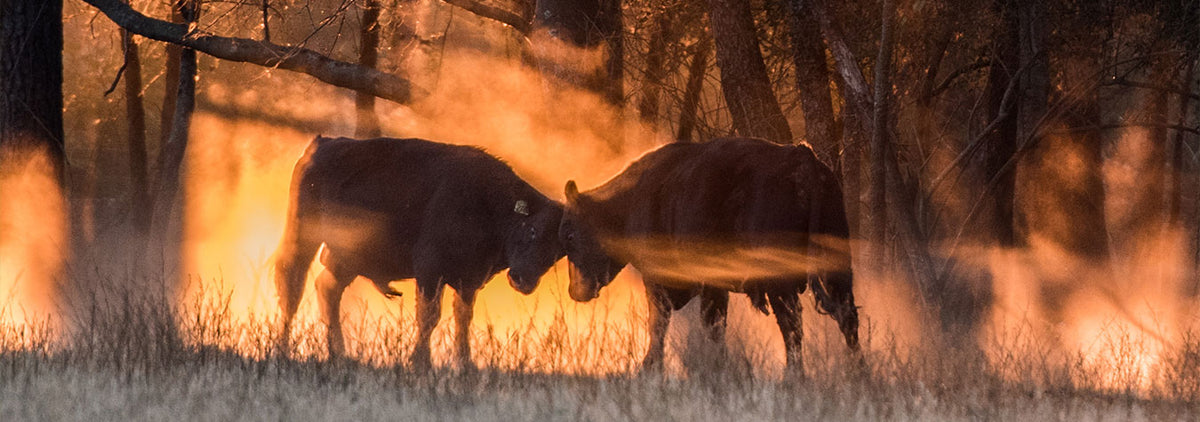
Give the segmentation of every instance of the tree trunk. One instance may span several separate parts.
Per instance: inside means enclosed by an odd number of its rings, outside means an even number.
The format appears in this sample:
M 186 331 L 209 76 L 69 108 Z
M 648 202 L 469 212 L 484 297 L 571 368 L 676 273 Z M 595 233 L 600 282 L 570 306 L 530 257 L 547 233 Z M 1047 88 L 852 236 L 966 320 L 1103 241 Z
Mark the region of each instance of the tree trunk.
M 801 0 L 785 0 L 789 12 L 789 28 L 797 83 L 805 125 L 805 138 L 823 158 L 836 162 L 833 158 L 839 155 L 838 141 L 840 136 L 832 104 L 832 94 L 824 44 L 822 40 L 819 25 L 809 5 Z
M 55 167 L 53 171 L 61 185 L 64 174 L 64 137 L 63 132 L 62 59 L 63 41 L 61 0 L 8 0 L 0 10 L 0 160 L 9 154 L 33 152 L 46 153 Z
M 1183 194 L 1184 190 L 1183 177 L 1187 163 L 1186 144 L 1186 132 L 1175 130 L 1168 141 L 1170 148 L 1166 186 L 1168 190 L 1166 196 L 1167 223 L 1168 227 L 1179 228 L 1185 224 L 1182 218 L 1183 212 Z M 1184 59 L 1186 63 L 1178 74 L 1176 80 L 1178 86 L 1189 90 L 1193 85 L 1193 76 L 1196 58 L 1194 54 L 1188 54 Z M 1174 119 L 1181 125 L 1189 125 L 1189 112 L 1191 107 L 1190 96 L 1180 95 Z
M 709 41 L 707 37 L 703 36 L 690 48 L 691 58 L 688 68 L 688 77 L 680 112 L 680 121 L 675 139 L 679 142 L 690 142 L 698 119 L 698 106 L 703 87 L 704 78 L 707 72 L 708 66 Z
M 378 20 L 380 12 L 378 0 L 366 0 L 362 11 L 360 27 L 360 65 L 374 69 L 377 63 L 379 36 L 379 29 Z M 375 96 L 359 90 L 356 94 L 356 105 L 357 115 L 355 136 L 359 138 L 372 138 L 379 137 L 381 133 L 377 116 L 375 110 Z
M 557 41 L 573 47 L 589 49 L 607 45 L 604 64 L 598 68 L 582 68 L 579 64 L 546 55 L 538 59 L 543 72 L 569 84 L 597 93 L 615 106 L 620 106 L 623 101 L 623 91 L 621 87 L 623 76 L 623 44 L 621 40 L 622 22 L 620 0 L 537 0 L 533 25 L 534 31 L 543 31 L 549 38 L 538 41 Z M 554 49 L 554 45 L 547 45 L 546 49 Z
M 985 190 L 993 179 L 999 177 L 995 187 L 982 198 L 976 218 L 965 223 L 984 229 L 976 232 L 986 237 L 978 240 L 988 243 L 994 242 L 1001 247 L 1015 247 L 1014 216 L 1013 209 L 1015 182 L 1015 171 L 1008 171 L 1002 175 L 1000 173 L 1009 159 L 1015 154 L 1018 141 L 1016 102 L 1010 101 L 1007 111 L 1003 100 L 1009 89 L 1010 82 L 1021 65 L 1019 54 L 1019 37 L 1020 29 L 1013 0 L 998 0 L 994 5 L 1000 16 L 1000 27 L 993 38 L 991 64 L 986 88 L 988 119 L 1000 118 L 993 133 L 984 135 L 980 151 L 973 156 L 964 169 L 968 173 L 966 179 L 973 189 Z
M 717 64 L 720 70 L 722 90 L 732 118 L 735 132 L 744 136 L 760 137 L 778 143 L 791 143 L 793 139 L 788 123 L 780 107 L 773 91 L 756 35 L 755 25 L 750 5 L 748 0 L 709 0 L 712 36 L 715 42 Z
M 17 332 L 29 327 L 46 327 L 55 332 L 66 318 L 56 316 L 71 306 L 71 301 L 58 299 L 70 291 L 62 275 L 64 257 L 72 256 L 67 248 L 81 245 L 66 240 L 68 227 L 81 227 L 77 224 L 69 225 L 66 215 L 77 218 L 83 214 L 67 208 L 65 191 L 66 179 L 63 127 L 63 59 L 62 0 L 7 0 L 0 3 L 0 246 L 6 255 L 0 257 L 0 288 L 5 291 L 4 324 Z
M 874 230 L 879 230 L 880 218 L 895 232 L 899 250 L 908 268 L 907 277 L 925 297 L 935 294 L 930 289 L 934 273 L 927 245 L 919 230 L 913 209 L 915 192 L 901 177 L 896 151 L 887 142 L 891 135 L 890 104 L 891 23 L 894 9 L 888 0 L 883 8 L 883 28 L 876 70 L 875 100 L 867 85 L 853 53 L 845 42 L 839 26 L 822 2 L 814 1 L 812 7 L 835 59 L 835 66 L 842 79 L 839 86 L 847 103 L 843 135 L 845 144 L 854 144 L 870 139 L 872 144 L 869 185 L 875 198 L 867 203 L 866 210 L 874 215 L 863 217 L 874 225 Z M 848 182 L 855 183 L 849 178 L 857 176 L 858 168 L 843 168 Z M 881 204 L 878 191 L 885 189 L 888 193 Z M 871 263 L 870 267 L 880 268 L 881 263 Z M 850 160 L 859 158 L 847 151 Z
M 605 63 L 606 74 L 602 81 L 603 85 L 601 89 L 606 100 L 615 107 L 620 108 L 624 106 L 624 92 L 623 88 L 624 74 L 624 50 L 622 4 L 620 0 L 601 0 L 601 15 L 597 21 L 601 29 L 601 33 L 608 46 L 608 52 Z
M 637 106 L 639 118 L 644 124 L 653 124 L 657 121 L 660 109 L 660 86 L 667 75 L 667 71 L 664 56 L 669 37 L 673 38 L 671 28 L 672 24 L 671 13 L 667 11 L 659 11 L 655 17 L 645 57 L 646 70 L 642 85 L 641 96 Z
M 870 257 L 875 263 L 877 270 L 883 270 L 887 252 L 887 216 L 888 200 L 886 196 L 889 152 L 891 140 L 890 114 L 892 53 L 893 45 L 891 28 L 894 14 L 894 4 L 892 0 L 883 0 L 881 19 L 881 32 L 878 55 L 875 65 L 874 109 L 870 147 L 868 186 L 869 229 L 866 234 L 869 247 L 872 251 Z M 907 206 L 907 204 L 893 204 L 897 206 Z
M 164 145 L 168 142 L 174 118 L 175 108 L 178 91 L 179 72 L 181 67 L 180 58 L 182 46 L 172 43 L 166 43 L 165 50 L 164 93 L 160 115 L 159 136 L 157 148 L 160 154 Z M 182 18 L 176 2 L 171 2 L 169 22 L 174 23 L 182 23 Z
M 261 8 L 260 6 L 262 20 L 263 40 L 270 43 L 270 36 L 269 17 L 270 5 L 269 0 L 261 0 Z M 368 0 L 370 3 L 368 4 L 374 4 L 374 1 Z
M 840 26 L 826 8 L 823 1 L 816 0 L 809 3 L 834 60 L 834 80 L 845 104 L 842 109 L 842 125 L 841 140 L 842 156 L 841 162 L 842 184 L 849 226 L 852 238 L 859 239 L 864 238 L 862 224 L 869 217 L 865 215 L 866 209 L 862 204 L 863 148 L 872 132 L 872 110 L 870 91 L 861 70 L 857 65 L 857 59 L 846 43 Z M 861 257 L 861 247 L 851 252 Z
M 133 226 L 138 233 L 145 234 L 149 231 L 150 212 L 146 142 L 145 141 L 145 118 L 140 58 L 138 46 L 135 42 L 131 33 L 122 29 L 121 32 L 123 44 L 125 67 L 125 91 L 128 153 L 129 157 L 128 161 L 130 174 L 131 205 L 132 209 L 131 216 Z
M 1023 142 L 1035 142 L 1033 149 L 1022 161 L 1018 176 L 1017 211 L 1018 241 L 1031 246 L 1047 245 L 1055 249 L 1065 258 L 1040 274 L 1040 307 L 1050 321 L 1060 321 L 1063 302 L 1081 287 L 1076 277 L 1091 272 L 1111 273 L 1111 266 L 1103 171 L 1103 138 L 1098 131 L 1086 131 L 1066 136 L 1043 135 L 1040 122 L 1046 119 L 1051 89 L 1048 50 L 1049 23 L 1042 2 L 1030 0 L 1016 0 L 1020 31 L 1019 54 L 1022 71 L 1019 82 L 1021 95 L 1018 107 L 1017 139 Z M 1068 127 L 1089 127 L 1102 120 L 1100 102 L 1094 93 L 1085 93 L 1065 115 L 1063 121 Z M 1097 58 L 1105 53 L 1084 52 L 1080 55 L 1063 57 L 1079 69 L 1099 69 Z M 1075 80 L 1087 76 L 1067 74 L 1065 80 Z M 1102 17 L 1099 11 L 1087 15 Z
M 533 59 L 542 74 L 548 76 L 552 92 L 558 91 L 557 85 L 579 88 L 598 95 L 614 108 L 620 109 L 624 106 L 623 69 L 622 13 L 620 0 L 537 0 L 531 33 Z M 620 153 L 624 147 L 624 128 L 614 128 L 606 141 L 611 152 Z M 598 65 L 592 59 L 579 60 L 578 50 L 591 51 L 601 49 L 598 53 L 603 55 L 603 62 Z
M 159 155 L 158 173 L 156 179 L 158 183 L 155 194 L 151 225 L 150 258 L 163 260 L 157 268 L 164 268 L 168 273 L 163 275 L 171 282 L 176 281 L 174 271 L 180 262 L 180 240 L 176 231 L 181 228 L 178 221 L 173 218 L 175 205 L 179 202 L 182 164 L 186 152 L 195 97 L 197 66 L 196 51 L 189 48 L 181 50 L 178 88 L 171 132 Z M 176 0 L 176 5 L 185 23 L 197 22 L 199 11 L 199 0 Z M 154 257 L 153 253 L 162 253 Z

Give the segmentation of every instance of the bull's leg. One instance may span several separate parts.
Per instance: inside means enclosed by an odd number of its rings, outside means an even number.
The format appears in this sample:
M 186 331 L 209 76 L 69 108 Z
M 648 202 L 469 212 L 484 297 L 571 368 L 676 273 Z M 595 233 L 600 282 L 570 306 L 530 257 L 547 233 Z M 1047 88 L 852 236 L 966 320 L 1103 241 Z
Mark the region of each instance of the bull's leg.
M 728 308 L 729 294 L 727 291 L 715 289 L 706 289 L 701 290 L 701 310 L 702 318 L 711 340 L 714 341 L 719 350 L 724 351 L 726 326 Z
M 672 310 L 671 302 L 665 290 L 661 287 L 647 282 L 646 290 L 649 308 L 648 323 L 649 340 L 650 342 L 648 350 L 643 360 L 642 371 L 653 370 L 661 368 L 664 355 L 665 337 L 669 323 Z
M 276 290 L 281 311 L 277 347 L 280 354 L 285 356 L 291 351 L 290 337 L 292 324 L 303 294 L 309 262 L 315 250 L 321 244 L 304 239 L 297 240 L 295 235 L 286 240 L 278 253 L 278 258 L 275 277 Z
M 803 374 L 802 349 L 803 329 L 801 315 L 801 307 L 799 301 L 799 294 L 793 290 L 786 290 L 781 292 L 772 292 L 767 295 L 769 301 L 782 335 L 785 347 L 787 367 L 788 371 L 793 374 Z
M 340 304 L 345 288 L 354 280 L 354 275 L 334 271 L 330 268 L 325 270 L 318 276 L 316 283 L 318 300 L 327 329 L 326 335 L 327 339 L 327 348 L 330 358 L 337 358 L 344 355 L 345 349 L 340 316 Z
M 281 356 L 287 356 L 291 348 L 290 338 L 291 334 L 292 324 L 300 303 L 303 291 L 304 283 L 303 278 L 300 283 L 292 283 L 287 279 L 278 276 L 276 280 L 278 299 L 281 312 L 280 316 L 278 338 L 276 346 Z
M 413 367 L 420 368 L 431 368 L 431 356 L 430 343 L 432 332 L 440 318 L 441 308 L 441 296 L 443 285 L 439 279 L 436 284 L 423 282 L 418 279 L 416 309 L 416 316 L 418 327 L 418 336 L 410 362 Z
M 455 333 L 455 343 L 456 355 L 460 368 L 469 371 L 475 369 L 471 356 L 470 337 L 470 327 L 473 316 L 473 307 L 475 298 L 476 290 L 468 289 L 463 289 L 463 291 L 456 291 L 454 306 L 454 314 L 456 330 Z

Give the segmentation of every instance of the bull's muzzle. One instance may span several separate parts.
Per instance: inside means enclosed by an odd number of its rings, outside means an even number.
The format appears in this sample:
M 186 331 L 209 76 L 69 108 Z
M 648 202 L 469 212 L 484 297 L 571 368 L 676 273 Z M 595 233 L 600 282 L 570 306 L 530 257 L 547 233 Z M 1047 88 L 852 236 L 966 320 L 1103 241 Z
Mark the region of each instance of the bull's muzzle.
M 569 279 L 570 281 L 568 291 L 570 297 L 577 302 L 587 302 L 598 297 L 599 291 L 598 284 L 584 277 L 574 263 L 569 263 Z
M 532 282 L 526 277 L 520 275 L 516 275 L 510 270 L 507 275 L 510 286 L 515 290 L 525 295 L 531 294 L 537 287 L 536 279 L 532 280 Z

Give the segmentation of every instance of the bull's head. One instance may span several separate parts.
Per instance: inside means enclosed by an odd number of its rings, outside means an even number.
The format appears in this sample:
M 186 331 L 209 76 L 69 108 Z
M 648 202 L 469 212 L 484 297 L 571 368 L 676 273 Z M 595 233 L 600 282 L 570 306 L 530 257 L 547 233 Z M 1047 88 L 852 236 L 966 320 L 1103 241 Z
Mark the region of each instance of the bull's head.
M 556 233 L 563 214 L 563 206 L 557 202 L 548 200 L 526 200 L 522 199 L 514 202 L 511 212 L 514 223 L 510 227 L 505 246 L 506 256 L 509 269 L 508 274 L 510 285 L 516 290 L 524 294 L 530 294 L 537 286 L 540 279 L 563 255 L 563 251 L 557 239 Z
M 615 259 L 605 251 L 599 237 L 596 222 L 600 220 L 594 213 L 598 212 L 590 199 L 579 192 L 574 181 L 568 181 L 565 188 L 567 204 L 558 232 L 559 240 L 563 246 L 569 261 L 569 271 L 570 285 L 568 291 L 571 298 L 580 302 L 586 302 L 598 297 L 600 290 L 612 281 L 625 264 Z
M 859 324 L 858 309 L 855 303 L 852 284 L 853 277 L 850 271 L 834 271 L 823 274 L 823 277 L 810 279 L 813 292 L 821 312 L 830 315 L 837 322 L 849 349 L 856 352 L 859 350 Z

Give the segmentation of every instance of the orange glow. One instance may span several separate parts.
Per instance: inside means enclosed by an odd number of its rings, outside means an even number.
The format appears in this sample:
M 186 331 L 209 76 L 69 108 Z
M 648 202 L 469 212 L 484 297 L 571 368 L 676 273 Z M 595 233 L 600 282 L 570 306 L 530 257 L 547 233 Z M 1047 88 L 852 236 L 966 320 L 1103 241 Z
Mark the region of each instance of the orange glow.
M 5 332 L 4 347 L 19 347 L 29 345 L 20 343 L 30 341 L 31 330 L 39 330 L 53 326 L 53 301 L 51 296 L 56 290 L 54 284 L 59 278 L 66 249 L 66 220 L 64 198 L 52 172 L 52 166 L 45 153 L 9 152 L 0 156 L 0 255 L 0 328 Z
M 230 120 L 201 112 L 195 116 L 187 161 L 187 197 L 184 252 L 189 283 L 183 309 L 210 314 L 243 334 L 196 338 L 258 355 L 277 311 L 271 256 L 281 238 L 292 167 L 314 135 L 250 120 Z M 490 69 L 473 75 L 445 76 L 431 98 L 418 105 L 420 119 L 407 108 L 382 109 L 385 133 L 480 145 L 512 164 L 518 173 L 551 197 L 558 197 L 568 177 L 595 184 L 618 171 L 628 157 L 613 153 L 602 138 L 616 126 L 600 101 L 583 95 L 561 95 L 542 103 L 527 94 L 541 89 L 538 75 L 511 62 L 449 57 L 458 66 Z M 575 305 L 566 295 L 567 273 L 564 260 L 551 270 L 534 293 L 526 297 L 510 289 L 503 273 L 485 285 L 477 298 L 473 328 L 473 360 L 481 366 L 579 373 L 625 372 L 639 364 L 647 343 L 644 332 L 646 305 L 638 279 L 629 273 L 618 278 L 596 302 Z M 341 302 L 348 353 L 363 360 L 385 364 L 401 362 L 411 350 L 415 332 L 414 285 L 410 280 L 392 284 L 405 296 L 390 301 L 361 279 L 349 286 Z M 322 269 L 318 262 L 312 267 L 293 333 L 300 355 L 324 356 L 323 326 L 317 309 L 313 281 Z M 433 335 L 434 364 L 450 363 L 453 291 L 443 297 L 443 317 Z M 304 100 L 279 105 L 275 112 L 293 116 L 321 116 L 338 112 L 339 102 Z M 543 117 L 548 113 L 567 115 L 562 109 L 588 108 L 598 113 L 592 119 Z M 219 85 L 212 88 L 213 97 L 252 104 L 259 99 L 231 94 Z M 629 139 L 631 146 L 652 141 Z
M 1075 382 L 1104 389 L 1150 391 L 1160 381 L 1169 359 L 1180 345 L 1179 341 L 1188 327 L 1186 323 L 1193 301 L 1180 293 L 1182 278 L 1173 272 L 1182 265 L 1178 244 L 1163 239 L 1158 258 L 1141 262 L 1123 272 L 1109 272 L 1101 265 L 1079 262 L 1054 251 L 1050 246 L 1035 241 L 1030 251 L 993 252 L 989 262 L 995 278 L 995 304 L 982 343 L 1002 375 L 1015 379 L 1027 376 L 1010 362 L 1013 352 L 1022 358 L 1074 367 L 1070 373 Z M 1071 285 L 1063 298 L 1053 302 L 1045 302 L 1043 289 L 1063 288 L 1053 284 L 1067 276 Z

